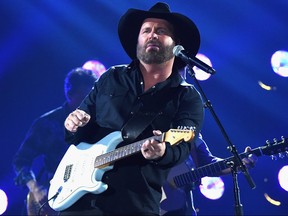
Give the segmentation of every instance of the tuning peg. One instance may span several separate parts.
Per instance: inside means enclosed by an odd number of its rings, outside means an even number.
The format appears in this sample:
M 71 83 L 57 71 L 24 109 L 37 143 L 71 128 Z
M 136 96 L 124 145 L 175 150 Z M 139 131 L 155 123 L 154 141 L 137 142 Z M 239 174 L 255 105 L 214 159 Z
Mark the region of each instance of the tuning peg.
M 266 145 L 269 146 L 270 146 L 270 141 L 268 140 L 266 140 Z

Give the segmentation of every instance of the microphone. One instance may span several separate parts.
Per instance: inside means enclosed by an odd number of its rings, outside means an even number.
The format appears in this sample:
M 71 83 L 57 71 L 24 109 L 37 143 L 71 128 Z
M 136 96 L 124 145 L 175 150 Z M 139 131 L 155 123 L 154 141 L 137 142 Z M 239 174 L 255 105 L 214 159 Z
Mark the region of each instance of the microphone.
M 211 67 L 197 58 L 192 56 L 193 57 L 189 57 L 187 53 L 181 45 L 176 45 L 173 49 L 173 54 L 178 57 L 187 64 L 192 67 L 195 66 L 204 71 L 207 73 L 212 74 L 212 75 L 216 73 L 216 71 Z

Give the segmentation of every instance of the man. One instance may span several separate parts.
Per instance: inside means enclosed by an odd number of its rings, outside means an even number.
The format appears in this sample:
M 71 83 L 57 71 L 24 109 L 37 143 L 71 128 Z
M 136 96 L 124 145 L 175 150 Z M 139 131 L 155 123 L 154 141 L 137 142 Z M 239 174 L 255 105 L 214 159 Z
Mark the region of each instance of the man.
M 110 143 L 116 145 L 111 132 L 120 131 L 122 140 L 118 137 L 114 138 L 119 141 L 115 147 L 120 151 L 134 141 L 141 141 L 141 151 L 127 157 L 126 155 L 131 149 L 125 151 L 125 157 L 113 162 L 113 166 L 103 168 L 96 166 L 96 174 L 101 173 L 97 183 L 107 185 L 101 191 L 83 192 L 84 194 L 62 209 L 60 215 L 160 215 L 160 202 L 162 195 L 162 187 L 172 167 L 185 161 L 189 156 L 193 140 L 174 145 L 154 137 L 175 128 L 189 130 L 197 137 L 202 126 L 204 111 L 202 100 L 197 90 L 191 85 L 186 83 L 179 74 L 179 70 L 186 65 L 179 59 L 175 59 L 172 51 L 176 44 L 180 44 L 193 55 L 197 53 L 200 43 L 199 31 L 193 21 L 183 15 L 171 12 L 168 5 L 164 3 L 157 3 L 147 11 L 135 9 L 130 9 L 121 17 L 118 27 L 119 38 L 124 49 L 132 60 L 131 64 L 112 67 L 101 76 L 90 93 L 77 109 L 65 119 L 66 139 L 70 143 L 82 146 L 83 142 L 92 144 L 96 143 L 93 147 L 101 149 L 104 144 L 103 139 L 109 143 L 95 161 L 95 165 L 102 160 L 110 160 L 115 156 L 108 153 L 111 149 Z M 59 199 L 65 200 L 61 185 L 55 196 L 51 206 Z M 77 177 L 80 185 L 94 176 L 81 176 Z M 94 130 L 89 129 L 94 126 Z
M 62 157 L 68 146 L 64 139 L 64 129 L 63 125 L 65 119 L 71 111 L 75 109 L 89 92 L 97 78 L 94 72 L 81 68 L 75 68 L 68 73 L 65 79 L 64 86 L 64 91 L 66 99 L 65 103 L 59 107 L 44 114 L 40 117 L 36 119 L 32 125 L 20 147 L 16 153 L 13 160 L 13 165 L 17 175 L 15 182 L 18 185 L 23 186 L 27 186 L 30 192 L 27 203 L 28 207 L 28 215 L 34 215 L 38 214 L 37 210 L 44 201 L 46 201 L 49 182 L 53 175 Z M 44 165 L 37 176 L 35 176 L 35 172 L 32 170 L 32 166 L 35 160 L 40 157 L 41 155 L 43 158 Z M 38 205 L 31 204 L 35 201 Z

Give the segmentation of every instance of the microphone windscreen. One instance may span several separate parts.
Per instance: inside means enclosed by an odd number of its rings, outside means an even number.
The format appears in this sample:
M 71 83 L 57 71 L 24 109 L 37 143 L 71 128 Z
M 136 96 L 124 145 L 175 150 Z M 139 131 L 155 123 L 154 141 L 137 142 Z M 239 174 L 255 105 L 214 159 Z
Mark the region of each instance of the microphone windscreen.
M 179 45 L 176 45 L 173 49 L 173 54 L 176 56 L 178 56 L 182 50 L 184 50 L 183 46 Z

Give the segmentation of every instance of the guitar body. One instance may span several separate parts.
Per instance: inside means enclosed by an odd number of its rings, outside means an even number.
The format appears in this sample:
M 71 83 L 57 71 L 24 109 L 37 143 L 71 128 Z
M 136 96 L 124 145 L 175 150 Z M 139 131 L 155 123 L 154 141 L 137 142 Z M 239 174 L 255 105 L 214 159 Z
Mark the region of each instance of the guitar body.
M 98 194 L 106 190 L 109 187 L 101 181 L 103 174 L 108 170 L 112 169 L 114 166 L 107 166 L 102 169 L 94 168 L 94 164 L 96 157 L 114 149 L 123 141 L 120 131 L 115 132 L 111 133 L 99 141 L 96 145 L 84 143 L 79 143 L 77 146 L 71 145 L 66 152 L 58 166 L 54 176 L 50 182 L 50 186 L 48 196 L 49 204 L 54 210 L 59 211 L 63 210 L 69 207 L 73 204 L 80 198 L 88 192 Z M 59 193 L 56 198 L 51 199 L 56 193 Z
M 160 204 L 161 210 L 161 215 L 164 213 L 177 210 L 182 208 L 186 205 L 186 201 L 187 199 L 186 194 L 182 188 L 178 188 L 174 185 L 170 183 L 173 182 L 173 177 L 184 173 L 189 172 L 189 169 L 185 163 L 185 162 L 182 163 L 176 166 L 172 167 L 168 175 L 167 180 L 163 186 L 162 191 L 162 199 Z
M 109 186 L 101 181 L 105 172 L 112 169 L 114 162 L 123 158 L 141 151 L 141 147 L 145 140 L 141 140 L 115 149 L 123 141 L 121 131 L 116 131 L 109 134 L 95 144 L 90 144 L 82 142 L 77 145 L 71 145 L 68 149 L 60 162 L 52 179 L 50 182 L 50 186 L 48 194 L 49 206 L 56 211 L 61 211 L 73 205 L 79 198 L 88 193 L 98 194 L 104 192 Z M 190 130 L 171 129 L 161 135 L 150 137 L 151 138 L 163 141 L 168 142 L 172 145 L 180 143 L 183 139 L 187 142 L 193 139 L 194 135 L 194 132 Z

